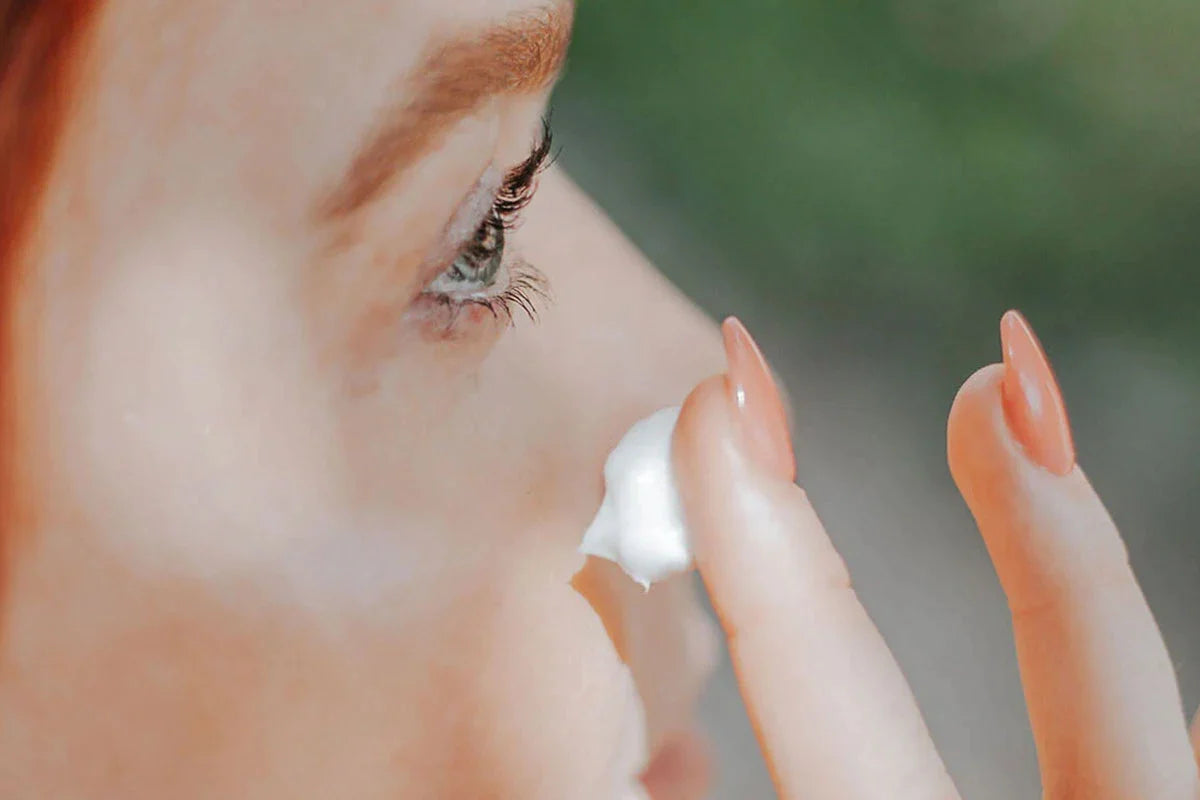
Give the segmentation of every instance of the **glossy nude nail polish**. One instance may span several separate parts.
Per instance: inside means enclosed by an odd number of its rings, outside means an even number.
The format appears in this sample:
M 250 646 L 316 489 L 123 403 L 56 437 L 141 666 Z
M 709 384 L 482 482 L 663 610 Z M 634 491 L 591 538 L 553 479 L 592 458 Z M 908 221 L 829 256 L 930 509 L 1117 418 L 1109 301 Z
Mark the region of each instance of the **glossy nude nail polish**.
M 759 348 L 742 323 L 732 316 L 721 325 L 728 365 L 727 384 L 730 401 L 745 451 L 758 465 L 781 478 L 792 482 L 795 478 L 795 465 L 786 411 L 771 372 Z
M 1066 410 L 1058 384 L 1044 351 L 1029 324 L 1019 312 L 1009 310 L 1001 320 L 1001 337 L 1005 370 L 1002 385 L 1003 407 L 1011 430 L 1033 461 L 1056 475 L 1066 475 L 1075 466 L 1075 450 Z

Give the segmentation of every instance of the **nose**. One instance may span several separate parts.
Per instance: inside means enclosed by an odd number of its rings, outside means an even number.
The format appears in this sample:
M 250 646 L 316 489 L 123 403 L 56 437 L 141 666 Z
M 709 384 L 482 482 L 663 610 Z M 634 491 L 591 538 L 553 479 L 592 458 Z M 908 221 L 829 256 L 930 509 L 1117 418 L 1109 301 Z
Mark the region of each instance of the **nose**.
M 593 202 L 560 171 L 547 172 L 521 234 L 529 241 L 528 259 L 547 273 L 555 300 L 530 346 L 538 346 L 557 372 L 557 390 L 567 394 L 562 398 L 574 412 L 573 425 L 591 429 L 590 434 L 612 446 L 630 424 L 660 407 L 679 404 L 698 380 L 725 369 L 719 327 L 658 272 Z
M 528 236 L 530 261 L 546 272 L 554 294 L 554 305 L 537 332 L 529 331 L 522 345 L 537 349 L 540 369 L 530 375 L 544 391 L 559 393 L 551 406 L 565 415 L 555 449 L 568 454 L 561 466 L 578 478 L 562 481 L 581 531 L 601 500 L 601 468 L 607 454 L 631 425 L 661 407 L 680 404 L 694 385 L 704 378 L 725 369 L 719 327 L 664 278 L 587 197 L 561 173 L 547 173 L 534 205 L 530 208 L 522 234 Z M 698 694 L 713 664 L 714 626 L 696 604 L 688 576 L 680 576 L 646 594 L 612 565 L 605 565 L 599 583 L 608 602 L 596 607 L 613 641 L 633 671 L 644 704 L 650 745 L 657 749 L 666 734 L 686 729 Z

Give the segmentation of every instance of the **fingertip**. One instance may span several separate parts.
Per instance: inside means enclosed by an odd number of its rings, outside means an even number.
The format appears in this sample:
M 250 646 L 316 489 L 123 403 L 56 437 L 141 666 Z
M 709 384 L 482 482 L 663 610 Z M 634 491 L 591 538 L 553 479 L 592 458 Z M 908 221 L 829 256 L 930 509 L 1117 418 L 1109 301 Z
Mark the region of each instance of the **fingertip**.
M 689 447 L 700 443 L 703 438 L 701 434 L 713 430 L 713 426 L 723 426 L 728 424 L 728 413 L 726 408 L 725 393 L 726 377 L 721 374 L 708 377 L 695 386 L 684 400 L 676 426 L 675 439 L 677 446 Z
M 992 364 L 979 369 L 965 381 L 956 395 L 950 411 L 947 426 L 947 455 L 950 471 L 960 491 L 972 509 L 976 509 L 979 491 L 996 487 L 1008 459 L 1005 451 L 1013 452 L 1007 429 L 1003 422 L 1002 391 L 1005 369 L 1002 364 Z
M 700 383 L 683 403 L 673 441 L 673 459 L 678 489 L 688 527 L 695 563 L 724 626 L 745 615 L 743 610 L 777 603 L 779 595 L 819 587 L 848 585 L 845 566 L 830 543 L 802 488 L 766 470 L 755 468 L 752 458 L 741 450 L 724 376 L 714 376 Z
M 727 399 L 727 383 L 724 375 L 715 375 L 699 383 L 682 404 L 672 443 L 672 458 L 677 486 L 697 566 L 703 574 L 712 554 L 714 537 L 721 534 L 720 526 L 713 524 L 714 516 L 722 517 L 723 504 L 716 501 L 727 493 L 725 489 L 738 479 L 733 461 L 737 457 Z
M 952 429 L 964 421 L 973 419 L 972 415 L 978 415 L 980 411 L 988 411 L 998 406 L 1005 368 L 1003 364 L 996 363 L 981 367 L 963 382 L 955 396 L 950 413 L 950 425 Z
M 680 492 L 687 506 L 688 499 L 696 496 L 721 478 L 715 473 L 723 462 L 719 449 L 730 441 L 732 431 L 726 397 L 726 378 L 722 375 L 714 375 L 700 382 L 687 397 L 682 405 L 672 442 L 672 457 Z

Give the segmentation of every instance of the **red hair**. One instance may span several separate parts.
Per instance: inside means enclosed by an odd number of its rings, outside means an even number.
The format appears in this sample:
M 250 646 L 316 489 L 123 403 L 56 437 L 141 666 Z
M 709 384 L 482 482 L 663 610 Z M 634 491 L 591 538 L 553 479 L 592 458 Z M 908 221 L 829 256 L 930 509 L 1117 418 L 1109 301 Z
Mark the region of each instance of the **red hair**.
M 24 249 L 39 216 L 41 202 L 70 103 L 69 95 L 73 63 L 97 3 L 93 0 L 0 0 L 0 592 L 4 587 L 14 530 L 26 516 L 20 484 L 16 410 L 15 310 L 14 304 L 22 277 Z

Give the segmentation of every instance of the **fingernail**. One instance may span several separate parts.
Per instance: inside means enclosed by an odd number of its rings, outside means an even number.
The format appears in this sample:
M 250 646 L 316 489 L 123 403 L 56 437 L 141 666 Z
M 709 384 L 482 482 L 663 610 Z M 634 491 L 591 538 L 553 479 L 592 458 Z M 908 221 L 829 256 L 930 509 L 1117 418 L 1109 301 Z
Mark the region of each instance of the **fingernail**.
M 1001 320 L 1001 338 L 1005 371 L 1002 383 L 1003 406 L 1011 430 L 1033 461 L 1054 474 L 1065 475 L 1073 469 L 1075 462 L 1075 451 L 1066 410 L 1059 387 L 1049 362 L 1037 338 L 1025 318 L 1018 311 L 1008 311 Z
M 763 468 L 788 481 L 795 480 L 795 465 L 786 412 L 770 369 L 759 348 L 742 323 L 731 316 L 721 325 L 728 366 L 727 385 L 744 447 L 749 456 Z

